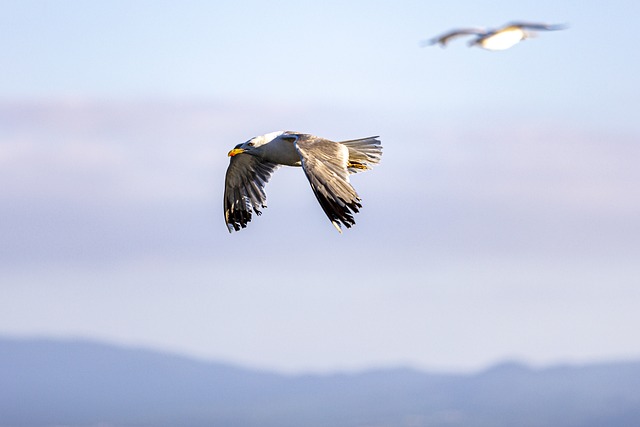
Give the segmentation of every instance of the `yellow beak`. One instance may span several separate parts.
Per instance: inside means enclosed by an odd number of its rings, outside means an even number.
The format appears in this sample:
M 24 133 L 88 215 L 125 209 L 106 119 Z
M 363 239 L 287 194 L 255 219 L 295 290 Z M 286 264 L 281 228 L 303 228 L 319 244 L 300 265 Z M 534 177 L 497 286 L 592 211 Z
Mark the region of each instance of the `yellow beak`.
M 240 154 L 244 152 L 244 150 L 239 148 L 235 148 L 228 152 L 228 156 L 231 157 L 235 156 L 236 155 Z

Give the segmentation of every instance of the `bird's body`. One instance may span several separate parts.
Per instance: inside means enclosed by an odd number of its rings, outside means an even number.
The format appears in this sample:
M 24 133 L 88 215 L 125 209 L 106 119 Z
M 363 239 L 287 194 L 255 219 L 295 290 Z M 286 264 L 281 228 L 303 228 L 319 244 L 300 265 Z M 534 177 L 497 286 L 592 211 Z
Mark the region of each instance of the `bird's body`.
M 471 46 L 476 45 L 483 48 L 483 49 L 495 51 L 500 50 L 505 50 L 513 46 L 528 37 L 528 34 L 521 28 L 511 26 L 513 27 L 508 27 L 482 35 L 473 40 L 468 44 Z
M 361 206 L 359 196 L 349 182 L 348 175 L 367 169 L 380 162 L 381 152 L 380 141 L 375 137 L 337 142 L 307 134 L 285 131 L 278 131 L 255 137 L 237 146 L 228 153 L 231 158 L 225 181 L 224 207 L 225 221 L 230 232 L 245 228 L 252 216 L 252 212 L 261 215 L 261 208 L 266 207 L 266 195 L 264 187 L 273 172 L 281 165 L 302 167 L 321 206 L 337 230 L 341 231 L 342 224 L 349 229 L 355 223 L 353 216 Z
M 281 132 L 274 132 L 253 138 L 253 143 L 256 148 L 252 154 L 266 161 L 282 165 L 291 166 L 301 166 L 301 159 L 292 140 L 277 137 L 280 136 Z M 260 143 L 264 141 L 264 145 Z

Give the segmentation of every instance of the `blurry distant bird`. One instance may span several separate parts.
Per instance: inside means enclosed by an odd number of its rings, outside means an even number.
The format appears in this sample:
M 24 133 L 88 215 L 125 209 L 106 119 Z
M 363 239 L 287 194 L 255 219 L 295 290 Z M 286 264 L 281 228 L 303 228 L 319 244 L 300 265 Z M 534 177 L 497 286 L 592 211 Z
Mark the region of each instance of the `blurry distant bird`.
M 453 30 L 430 40 L 427 45 L 439 44 L 444 48 L 449 40 L 456 37 L 467 35 L 476 35 L 477 37 L 471 40 L 468 44 L 470 46 L 477 46 L 487 50 L 505 50 L 526 39 L 534 36 L 536 31 L 550 31 L 566 29 L 566 25 L 560 24 L 552 25 L 539 23 L 517 22 L 510 22 L 499 28 L 490 30 L 470 29 L 465 29 Z
M 281 165 L 301 166 L 320 205 L 339 233 L 343 224 L 347 229 L 356 223 L 352 215 L 358 212 L 361 207 L 360 198 L 349 182 L 349 174 L 363 171 L 380 162 L 382 149 L 377 136 L 346 141 L 336 142 L 308 134 L 286 131 L 277 131 L 253 138 L 237 146 L 228 153 L 231 158 L 226 174 L 224 196 L 224 215 L 229 232 L 238 231 L 251 221 L 252 211 L 260 216 L 262 208 L 266 208 L 266 195 L 264 188 L 273 172 Z

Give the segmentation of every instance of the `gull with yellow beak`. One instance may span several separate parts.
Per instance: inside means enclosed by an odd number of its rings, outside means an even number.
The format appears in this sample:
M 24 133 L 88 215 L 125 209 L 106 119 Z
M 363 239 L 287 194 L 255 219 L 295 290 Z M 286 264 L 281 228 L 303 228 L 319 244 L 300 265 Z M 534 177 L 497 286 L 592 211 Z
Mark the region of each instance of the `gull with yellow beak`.
M 378 136 L 337 142 L 309 134 L 287 131 L 277 131 L 253 138 L 237 146 L 229 152 L 230 163 L 226 173 L 224 196 L 224 216 L 229 232 L 236 231 L 246 227 L 251 220 L 253 212 L 260 216 L 262 208 L 266 208 L 266 194 L 264 188 L 272 174 L 281 165 L 302 167 L 314 193 L 323 210 L 336 229 L 341 233 L 341 226 L 349 228 L 356 223 L 353 216 L 362 207 L 360 198 L 349 181 L 350 174 L 366 170 L 379 163 L 382 155 L 382 149 Z

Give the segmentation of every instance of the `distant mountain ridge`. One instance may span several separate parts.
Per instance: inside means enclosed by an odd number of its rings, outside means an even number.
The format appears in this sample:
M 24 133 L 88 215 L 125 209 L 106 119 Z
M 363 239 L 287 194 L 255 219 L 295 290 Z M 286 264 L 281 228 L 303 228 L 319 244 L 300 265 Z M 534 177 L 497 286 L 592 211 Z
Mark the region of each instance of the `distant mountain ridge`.
M 537 370 L 513 363 L 499 365 L 477 374 L 462 375 L 426 373 L 409 369 L 374 370 L 355 374 L 309 375 L 290 376 L 257 371 L 146 350 L 120 347 L 86 341 L 66 341 L 0 338 L 0 427 L 91 426 L 137 427 L 154 426 L 290 427 L 457 426 L 463 427 L 538 426 L 568 427 L 587 426 L 640 426 L 640 362 L 602 364 L 579 367 L 563 366 Z

